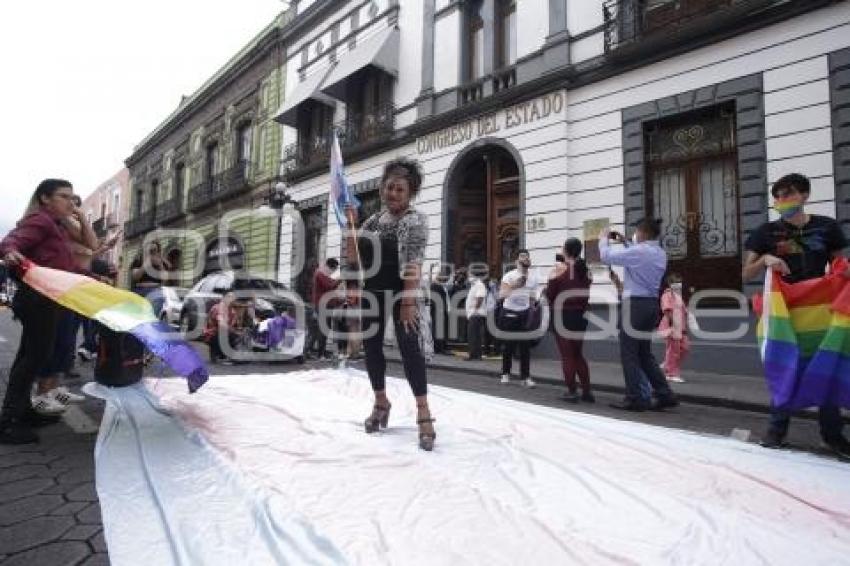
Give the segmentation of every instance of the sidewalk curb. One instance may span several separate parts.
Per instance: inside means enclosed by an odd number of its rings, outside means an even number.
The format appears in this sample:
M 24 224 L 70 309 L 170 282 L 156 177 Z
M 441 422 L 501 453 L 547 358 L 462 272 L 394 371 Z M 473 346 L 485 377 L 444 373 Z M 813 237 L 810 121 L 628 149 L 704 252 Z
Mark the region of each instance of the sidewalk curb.
M 714 396 L 687 394 L 677 394 L 678 399 L 682 402 L 697 405 L 758 413 L 768 415 L 770 414 L 770 406 L 765 403 L 756 403 Z M 485 377 L 498 378 L 500 372 L 472 367 L 464 367 L 441 362 L 431 362 L 427 364 L 429 368 L 447 371 L 456 371 L 461 370 L 465 373 Z M 616 386 L 605 384 L 594 384 L 592 389 L 610 393 L 625 394 L 625 387 Z M 563 385 L 563 380 L 544 376 L 530 375 L 535 381 L 549 385 Z M 817 412 L 813 410 L 805 410 L 793 413 L 794 418 L 802 418 L 810 420 L 817 420 Z M 400 364 L 400 356 L 390 355 L 386 358 Z M 844 422 L 850 424 L 850 416 L 844 416 Z

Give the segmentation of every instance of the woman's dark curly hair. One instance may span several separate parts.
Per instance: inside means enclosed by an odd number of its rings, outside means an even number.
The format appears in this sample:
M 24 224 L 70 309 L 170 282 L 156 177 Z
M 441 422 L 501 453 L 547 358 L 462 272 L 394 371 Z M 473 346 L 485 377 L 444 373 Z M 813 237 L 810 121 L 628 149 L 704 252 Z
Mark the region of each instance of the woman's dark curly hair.
M 415 197 L 418 193 L 422 182 L 422 175 L 420 166 L 417 161 L 405 158 L 396 158 L 389 162 L 385 165 L 381 183 L 382 188 L 386 184 L 387 180 L 393 177 L 403 177 L 408 181 L 411 193 L 411 198 Z

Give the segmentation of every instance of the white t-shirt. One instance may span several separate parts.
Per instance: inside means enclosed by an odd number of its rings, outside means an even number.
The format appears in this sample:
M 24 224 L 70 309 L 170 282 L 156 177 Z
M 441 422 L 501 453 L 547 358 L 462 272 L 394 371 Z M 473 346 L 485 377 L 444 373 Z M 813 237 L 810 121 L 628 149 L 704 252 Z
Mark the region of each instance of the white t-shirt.
M 537 298 L 537 290 L 539 282 L 536 272 L 530 269 L 527 274 L 524 286 L 514 290 L 505 298 L 504 305 L 505 308 L 513 311 L 522 311 L 527 310 L 530 306 L 530 301 Z M 521 272 L 517 268 L 503 275 L 502 282 L 514 288 L 522 276 Z
M 487 312 L 487 307 L 486 300 L 487 290 L 481 279 L 475 278 L 467 296 L 465 305 L 467 318 L 474 316 L 486 316 Z M 482 302 L 478 308 L 473 308 L 480 298 Z

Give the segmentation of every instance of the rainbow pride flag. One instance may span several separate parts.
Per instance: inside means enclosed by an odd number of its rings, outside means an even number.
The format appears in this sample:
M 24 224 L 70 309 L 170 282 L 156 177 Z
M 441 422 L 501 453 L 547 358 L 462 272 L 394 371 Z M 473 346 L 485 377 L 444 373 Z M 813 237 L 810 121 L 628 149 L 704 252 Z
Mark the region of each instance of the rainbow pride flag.
M 850 409 L 850 281 L 843 276 L 849 262 L 841 257 L 833 263 L 830 273 L 823 277 L 792 284 L 786 283 L 770 269 L 765 276 L 764 294 L 754 297 L 754 308 L 759 315 L 758 336 L 767 384 L 775 407 L 792 410 L 827 405 L 838 405 Z
M 177 338 L 168 326 L 155 316 L 151 305 L 146 299 L 133 293 L 109 286 L 86 276 L 40 266 L 26 259 L 20 266 L 21 278 L 27 285 L 68 309 L 101 323 L 114 331 L 131 333 L 137 338 L 155 355 L 160 358 L 177 373 L 187 378 L 189 390 L 192 394 L 208 380 L 209 375 L 205 365 L 195 350 L 181 338 Z

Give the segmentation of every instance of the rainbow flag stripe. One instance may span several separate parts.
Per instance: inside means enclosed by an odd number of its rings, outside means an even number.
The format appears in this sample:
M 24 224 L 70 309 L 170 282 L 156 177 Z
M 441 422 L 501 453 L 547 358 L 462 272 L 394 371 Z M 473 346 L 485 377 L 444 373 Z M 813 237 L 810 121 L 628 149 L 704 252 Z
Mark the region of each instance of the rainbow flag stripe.
M 791 198 L 786 197 L 784 198 L 776 198 L 774 202 L 774 208 L 780 215 L 793 209 L 801 206 L 799 199 L 795 197 Z
M 849 263 L 842 257 L 833 263 L 830 274 L 820 278 L 793 284 L 786 283 L 769 269 L 765 278 L 764 295 L 754 297 L 754 308 L 759 315 L 758 336 L 765 374 L 774 407 L 792 410 L 825 405 L 836 405 L 850 408 L 850 281 L 842 275 Z
M 101 323 L 114 331 L 132 333 L 153 353 L 179 374 L 187 378 L 190 393 L 194 392 L 206 382 L 209 376 L 205 365 L 195 350 L 181 338 L 176 337 L 171 329 L 155 316 L 151 305 L 146 299 L 130 292 L 112 287 L 83 275 L 39 266 L 28 260 L 21 265 L 21 278 L 27 285 L 68 309 Z

